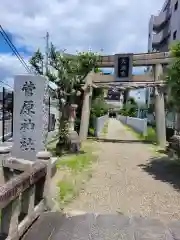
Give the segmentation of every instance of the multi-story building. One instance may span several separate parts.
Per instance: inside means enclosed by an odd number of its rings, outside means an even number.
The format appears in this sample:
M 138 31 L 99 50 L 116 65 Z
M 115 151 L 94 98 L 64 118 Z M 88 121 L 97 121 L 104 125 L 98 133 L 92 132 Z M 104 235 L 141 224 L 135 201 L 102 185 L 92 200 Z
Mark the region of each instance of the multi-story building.
M 159 52 L 164 52 L 169 50 L 169 45 L 175 40 L 180 40 L 180 0 L 166 0 L 161 10 L 158 15 L 152 15 L 149 22 L 149 26 L 148 47 L 148 52 L 156 51 Z
M 169 47 L 173 42 L 174 41 L 180 40 L 180 0 L 166 0 L 163 6 L 158 15 L 151 15 L 149 23 L 148 47 L 148 52 L 164 52 L 169 51 Z M 145 100 L 148 107 L 152 104 L 154 104 L 153 99 L 154 101 L 154 89 L 152 88 L 147 88 L 146 93 L 146 98 Z M 147 72 L 150 73 L 150 67 Z

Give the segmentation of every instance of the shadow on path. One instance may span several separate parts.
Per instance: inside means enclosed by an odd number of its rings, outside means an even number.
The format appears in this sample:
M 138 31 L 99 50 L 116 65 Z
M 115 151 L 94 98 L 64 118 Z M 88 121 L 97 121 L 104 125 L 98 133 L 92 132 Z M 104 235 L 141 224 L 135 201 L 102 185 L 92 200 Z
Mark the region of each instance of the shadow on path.
M 92 137 L 88 137 L 88 139 L 93 139 L 99 142 L 104 142 L 119 143 L 139 143 L 150 144 L 154 143 L 152 141 L 142 140 L 128 140 L 118 139 L 102 138 Z
M 137 165 L 150 175 L 156 180 L 160 180 L 160 181 L 168 183 L 172 185 L 176 190 L 180 191 L 180 162 L 178 161 L 169 160 L 168 157 L 164 157 L 160 158 L 151 158 L 150 162 L 146 164 Z

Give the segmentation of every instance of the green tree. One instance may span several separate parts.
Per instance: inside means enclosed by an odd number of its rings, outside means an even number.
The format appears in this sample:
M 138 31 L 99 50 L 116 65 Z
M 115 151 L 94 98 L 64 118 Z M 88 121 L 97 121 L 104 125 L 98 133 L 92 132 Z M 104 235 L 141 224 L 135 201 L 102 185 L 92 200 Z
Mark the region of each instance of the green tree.
M 177 42 L 171 46 L 170 50 L 172 58 L 172 60 L 167 69 L 166 76 L 167 87 L 168 87 L 170 94 L 169 103 L 167 103 L 167 107 L 169 105 L 171 108 L 173 105 L 177 113 L 177 124 L 176 126 L 179 131 L 180 129 L 180 42 Z
M 134 98 L 133 97 L 129 97 L 127 101 L 129 103 L 132 105 L 137 105 L 137 104 Z
M 70 104 L 75 103 L 81 108 L 82 105 L 83 93 L 82 87 L 85 83 L 85 79 L 89 72 L 95 69 L 97 70 L 96 65 L 97 67 L 97 62 L 101 61 L 101 58 L 99 54 L 91 52 L 77 52 L 77 54 L 73 56 L 64 52 L 66 51 L 58 51 L 52 43 L 49 50 L 49 57 L 48 55 L 49 64 L 49 68 L 48 73 L 44 72 L 44 57 L 39 48 L 34 54 L 30 60 L 30 64 L 35 72 L 41 75 L 46 75 L 50 81 L 54 82 L 57 86 L 57 90 L 56 92 L 59 103 L 59 110 L 61 113 L 59 128 L 59 144 L 64 144 L 66 140 L 68 129 L 69 108 Z M 79 113 L 82 109 L 78 109 Z
M 120 109 L 119 114 L 126 116 L 135 117 L 136 117 L 136 114 L 138 106 L 134 98 L 133 97 L 129 97 L 126 104 L 124 104 L 122 109 Z
M 97 94 L 96 97 L 93 99 L 92 100 L 91 110 L 90 114 L 89 129 L 94 130 L 94 127 L 95 119 L 102 116 L 106 115 L 108 113 L 109 107 L 107 103 L 106 103 L 104 99 L 104 95 L 100 94 L 102 93 L 100 91 L 98 96 Z

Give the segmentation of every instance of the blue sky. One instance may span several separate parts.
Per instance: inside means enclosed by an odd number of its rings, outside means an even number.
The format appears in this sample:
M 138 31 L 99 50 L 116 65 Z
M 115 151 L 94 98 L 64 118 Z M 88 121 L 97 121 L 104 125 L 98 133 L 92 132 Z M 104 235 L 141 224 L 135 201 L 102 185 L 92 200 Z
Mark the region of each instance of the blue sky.
M 1 34 L 0 36 L 0 68 L 1 70 L 1 65 L 3 65 L 2 63 L 9 65 L 8 64 L 8 60 L 12 60 L 15 59 L 15 64 L 17 64 L 17 73 L 22 73 L 26 72 L 26 71 L 18 59 L 9 46 Z M 16 42 L 16 37 L 15 33 L 14 35 L 10 33 L 6 30 L 5 32 L 10 40 L 15 46 L 20 55 L 24 58 L 27 63 L 26 58 L 27 58 L 32 55 L 33 52 L 27 50 L 25 46 L 17 45 Z M 9 86 L 7 85 L 13 86 L 13 74 L 12 76 L 10 67 L 15 67 L 10 64 L 11 66 L 4 67 L 3 71 L 1 71 L 0 75 L 0 79 L 6 83 L 8 84 L 3 85 L 9 88 Z M 15 69 L 15 74 L 16 72 L 16 67 Z
M 25 46 L 17 45 L 16 42 L 16 38 L 18 38 L 18 36 L 12 34 L 6 30 L 5 31 L 5 32 L 8 37 L 12 43 L 13 43 L 20 54 L 27 56 L 31 55 L 33 53 L 32 51 L 28 51 Z M 0 52 L 1 54 L 5 53 L 3 54 L 9 54 L 7 53 L 14 55 L 15 55 L 11 49 L 8 45 L 4 38 L 3 38 L 1 34 L 0 37 Z
M 44 52 L 45 46 L 45 37 L 47 30 L 50 35 L 50 39 L 58 49 L 67 49 L 67 52 L 74 53 L 78 50 L 81 51 L 86 51 L 91 48 L 92 50 L 98 52 L 103 48 L 103 54 L 130 53 L 147 52 L 148 24 L 151 14 L 157 14 L 163 4 L 164 0 L 113 0 L 65 0 L 38 0 L 33 0 L 29 1 L 19 0 L 13 1 L 11 0 L 1 1 L 1 7 L 0 22 L 6 32 L 26 61 L 27 61 L 32 52 L 39 48 Z M 24 68 L 19 61 L 13 54 L 0 35 L 0 79 L 9 83 L 13 83 L 13 75 L 25 73 Z
M 0 34 L 0 52 L 3 53 L 7 53 L 11 52 L 8 45 L 6 43 L 2 36 Z M 6 33 L 11 41 L 13 40 L 13 39 L 12 35 L 7 32 Z

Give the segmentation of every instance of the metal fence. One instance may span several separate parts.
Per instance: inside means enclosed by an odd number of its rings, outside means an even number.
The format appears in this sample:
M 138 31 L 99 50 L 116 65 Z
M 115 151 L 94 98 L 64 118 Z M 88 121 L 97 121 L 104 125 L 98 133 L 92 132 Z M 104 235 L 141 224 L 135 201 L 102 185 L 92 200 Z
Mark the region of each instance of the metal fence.
M 0 120 L 0 125 L 1 123 L 0 130 L 0 139 L 3 143 L 11 138 L 12 138 L 13 134 L 13 94 L 14 96 L 13 91 L 9 90 L 4 87 L 3 86 L 0 99 L 1 103 Z
M 3 142 L 10 140 L 13 136 L 13 106 L 14 92 L 4 87 L 3 87 L 1 91 L 0 92 L 0 141 Z M 48 110 L 49 114 L 48 128 L 48 132 L 53 132 L 55 129 L 57 125 L 58 110 L 57 109 L 57 99 L 53 99 L 50 97 L 49 96 Z
M 56 107 L 57 101 L 54 101 L 50 96 L 49 98 L 49 109 L 48 107 L 49 111 L 48 109 L 49 113 L 49 117 L 48 128 L 48 132 L 51 132 L 55 130 L 56 123 L 56 119 L 57 105 Z

